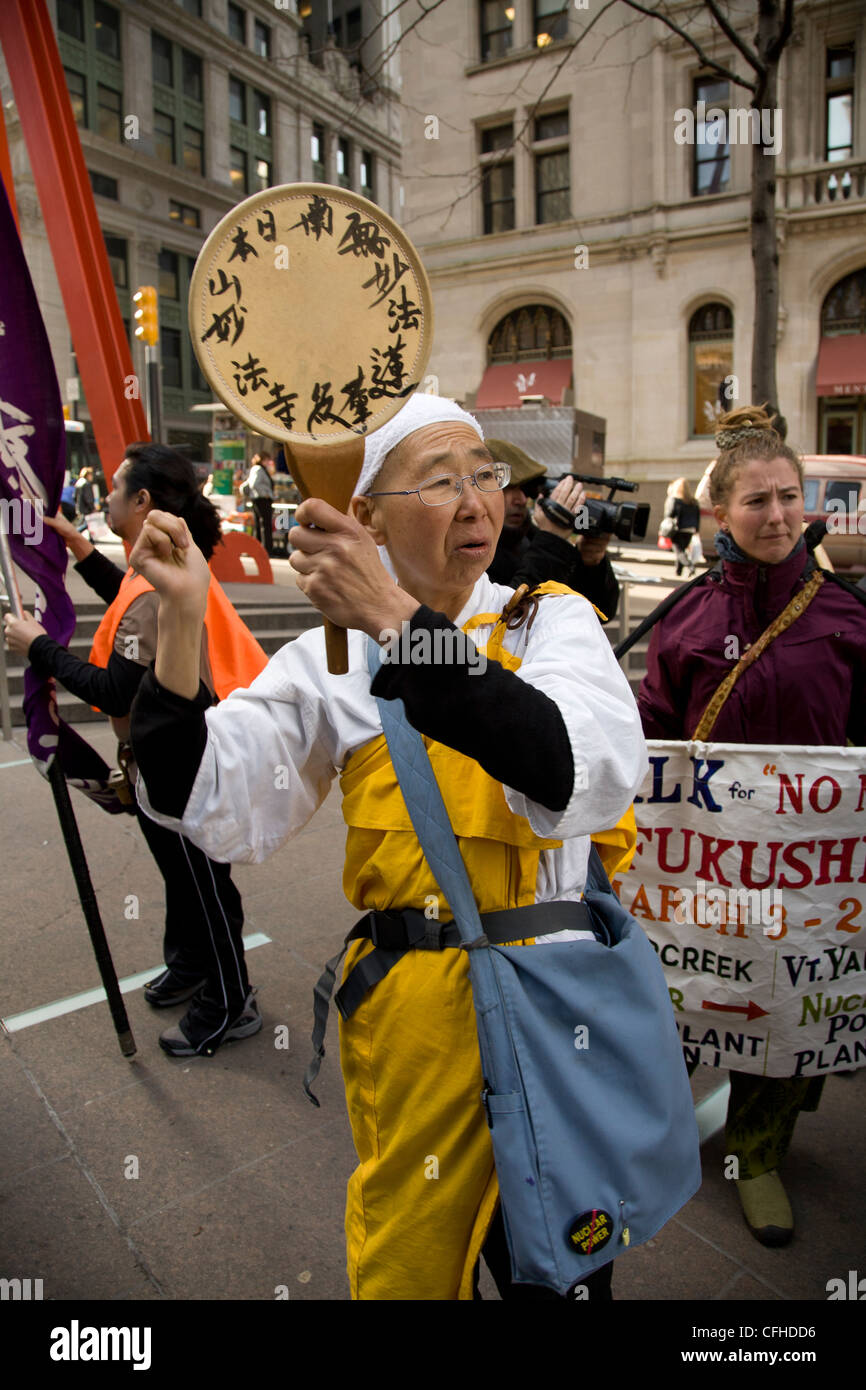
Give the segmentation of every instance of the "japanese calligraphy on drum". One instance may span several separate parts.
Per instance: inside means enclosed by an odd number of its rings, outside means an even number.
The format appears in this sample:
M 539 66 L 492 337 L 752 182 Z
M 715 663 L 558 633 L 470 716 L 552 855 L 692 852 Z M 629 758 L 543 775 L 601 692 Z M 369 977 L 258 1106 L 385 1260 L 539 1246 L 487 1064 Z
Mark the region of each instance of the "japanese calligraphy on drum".
M 190 288 L 190 330 L 197 358 L 216 395 L 254 431 L 288 442 L 325 443 L 352 433 L 361 438 L 387 421 L 419 385 L 429 354 L 433 314 L 429 285 L 418 255 L 396 224 L 374 204 L 346 190 L 322 184 L 291 184 L 264 190 L 241 203 L 218 224 L 205 243 L 197 261 Z

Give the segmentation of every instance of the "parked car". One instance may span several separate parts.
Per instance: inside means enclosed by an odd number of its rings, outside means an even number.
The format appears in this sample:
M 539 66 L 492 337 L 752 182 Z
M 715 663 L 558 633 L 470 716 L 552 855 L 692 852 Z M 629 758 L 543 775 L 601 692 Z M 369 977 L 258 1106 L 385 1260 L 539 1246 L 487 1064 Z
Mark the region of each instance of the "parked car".
M 804 455 L 804 495 L 806 524 L 823 517 L 829 528 L 823 545 L 834 568 L 844 574 L 866 573 L 866 456 L 844 455 Z M 705 555 L 710 560 L 717 556 L 712 542 L 719 525 L 708 503 L 704 502 L 701 509 L 700 535 Z

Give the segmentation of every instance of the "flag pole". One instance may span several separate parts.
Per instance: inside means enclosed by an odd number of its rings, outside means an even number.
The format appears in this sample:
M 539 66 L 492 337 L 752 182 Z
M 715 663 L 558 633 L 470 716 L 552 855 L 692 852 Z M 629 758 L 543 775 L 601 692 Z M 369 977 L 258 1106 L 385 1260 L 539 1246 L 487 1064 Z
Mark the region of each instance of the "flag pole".
M 127 1058 L 134 1056 L 137 1050 L 122 997 L 97 902 L 80 834 L 59 758 L 56 753 L 49 762 L 48 775 L 70 864 L 94 953 L 108 1001 L 121 1052 Z M 22 618 L 23 610 L 5 528 L 5 520 L 0 515 L 0 565 L 9 602 L 15 617 Z

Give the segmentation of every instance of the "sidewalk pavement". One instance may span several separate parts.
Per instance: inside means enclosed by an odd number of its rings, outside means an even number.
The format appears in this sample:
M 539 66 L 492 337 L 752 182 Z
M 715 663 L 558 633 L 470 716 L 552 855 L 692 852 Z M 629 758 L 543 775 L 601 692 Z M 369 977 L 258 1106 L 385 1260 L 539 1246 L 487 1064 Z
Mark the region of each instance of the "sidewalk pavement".
M 343 1215 L 346 1180 L 356 1163 L 342 1096 L 334 1018 L 318 1086 L 321 1110 L 308 1103 L 300 1083 L 310 1052 L 313 984 L 357 915 L 340 892 L 344 832 L 336 791 L 300 835 L 264 864 L 233 870 L 244 901 L 247 933 L 264 941 L 247 952 L 252 976 L 265 1024 L 258 1036 L 223 1047 L 213 1058 L 168 1059 L 157 1046 L 157 1032 L 176 1021 L 182 1010 L 150 1010 L 140 984 L 161 968 L 162 882 L 134 820 L 108 817 L 76 792 L 73 799 L 118 976 L 141 978 L 125 997 L 139 1052 L 130 1062 L 120 1055 L 105 1002 L 61 1012 L 56 1004 L 98 986 L 99 981 L 47 785 L 30 766 L 20 733 L 15 743 L 0 745 L 4 862 L 0 998 L 0 1087 L 4 1116 L 0 1144 L 0 1277 L 42 1278 L 45 1299 L 136 1300 L 273 1300 L 282 1289 L 294 1300 L 347 1300 Z M 801 1115 L 785 1174 L 797 1220 L 796 1240 L 785 1250 L 767 1250 L 750 1238 L 732 1184 L 725 1180 L 722 1132 L 705 1142 L 703 1188 L 654 1240 L 617 1260 L 613 1287 L 617 1300 L 825 1301 L 827 1280 L 865 1271 L 862 1157 L 866 1140 L 866 1071 L 850 1077 L 830 1076 L 819 1112 Z M 694 1083 L 697 1098 L 717 1089 L 723 1077 L 703 1067 Z M 86 732 L 107 759 L 114 753 L 108 727 L 92 726 Z M 791 1310 L 770 1315 L 773 1322 L 794 1320 Z M 27 1013 L 54 1004 L 40 1022 Z M 497 1297 L 485 1270 L 481 1291 Z

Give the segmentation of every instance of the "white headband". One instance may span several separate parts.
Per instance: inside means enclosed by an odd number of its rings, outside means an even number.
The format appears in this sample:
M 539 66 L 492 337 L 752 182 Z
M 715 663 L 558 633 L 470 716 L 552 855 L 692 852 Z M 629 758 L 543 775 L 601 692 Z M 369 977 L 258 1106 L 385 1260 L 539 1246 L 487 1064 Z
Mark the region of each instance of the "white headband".
M 423 392 L 417 392 L 408 398 L 404 406 L 391 419 L 365 439 L 364 463 L 355 491 L 355 496 L 368 493 L 390 451 L 411 434 L 429 425 L 454 421 L 471 426 L 483 441 L 482 429 L 477 420 L 452 400 Z

